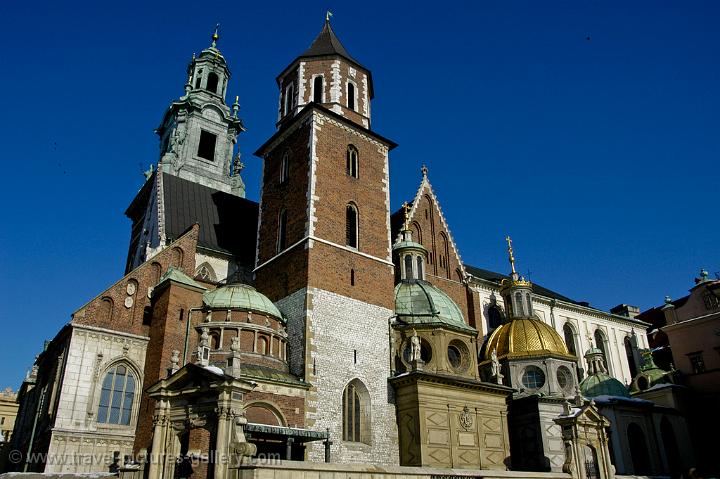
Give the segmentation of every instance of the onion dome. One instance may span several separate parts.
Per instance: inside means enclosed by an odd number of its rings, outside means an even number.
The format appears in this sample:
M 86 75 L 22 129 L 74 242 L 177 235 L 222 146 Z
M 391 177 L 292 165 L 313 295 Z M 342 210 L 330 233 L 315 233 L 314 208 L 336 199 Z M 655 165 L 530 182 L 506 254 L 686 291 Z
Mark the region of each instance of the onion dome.
M 220 287 L 203 294 L 203 304 L 208 308 L 222 310 L 235 309 L 265 314 L 277 318 L 284 324 L 285 320 L 275 305 L 266 296 L 259 292 L 254 287 L 244 284 L 236 283 Z
M 466 324 L 462 312 L 455 302 L 445 293 L 428 282 L 421 280 L 404 280 L 395 287 L 395 313 L 400 321 L 416 326 L 435 326 L 448 328 L 467 333 L 477 334 L 477 330 Z
M 575 357 L 568 352 L 566 345 L 558 333 L 550 326 L 536 318 L 525 317 L 527 318 L 517 318 L 502 325 L 493 331 L 485 344 L 484 360 L 490 360 L 492 352 L 496 351 L 498 359 L 509 359 L 552 356 L 575 361 Z

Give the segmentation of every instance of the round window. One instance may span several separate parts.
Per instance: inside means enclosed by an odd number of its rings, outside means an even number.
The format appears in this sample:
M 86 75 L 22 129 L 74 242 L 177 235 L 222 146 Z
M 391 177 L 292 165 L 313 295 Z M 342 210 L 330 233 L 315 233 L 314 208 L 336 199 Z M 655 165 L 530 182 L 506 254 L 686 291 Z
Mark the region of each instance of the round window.
M 522 376 L 521 382 L 525 388 L 534 390 L 542 387 L 545 383 L 545 375 L 541 369 L 535 366 L 526 367 Z
M 573 384 L 573 380 L 571 371 L 565 366 L 560 366 L 557 370 L 557 380 L 559 387 L 565 391 L 571 390 Z
M 451 365 L 455 368 L 459 368 L 462 363 L 462 359 L 461 354 L 458 348 L 451 344 L 448 348 L 448 358 Z

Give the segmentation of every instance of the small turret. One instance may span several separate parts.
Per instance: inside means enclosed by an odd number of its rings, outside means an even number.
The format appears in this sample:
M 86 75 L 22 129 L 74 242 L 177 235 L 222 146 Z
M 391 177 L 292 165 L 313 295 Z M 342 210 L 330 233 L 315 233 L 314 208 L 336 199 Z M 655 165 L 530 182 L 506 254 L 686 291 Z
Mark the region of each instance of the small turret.
M 509 278 L 503 280 L 501 284 L 500 293 L 504 300 L 509 319 L 533 317 L 532 288 L 531 282 L 520 276 L 515 269 L 515 258 L 511 239 L 508 235 L 506 239 L 508 246 L 509 261 L 511 265 L 511 272 Z

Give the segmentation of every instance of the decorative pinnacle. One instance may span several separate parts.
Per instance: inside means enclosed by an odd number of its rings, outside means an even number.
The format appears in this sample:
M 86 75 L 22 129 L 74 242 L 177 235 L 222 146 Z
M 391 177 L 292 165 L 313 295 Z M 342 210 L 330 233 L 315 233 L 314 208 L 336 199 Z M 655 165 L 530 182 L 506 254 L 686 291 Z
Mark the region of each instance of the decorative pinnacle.
M 403 229 L 406 231 L 410 230 L 409 229 L 409 223 L 411 206 L 406 202 L 404 202 L 402 206 L 404 211 L 404 224 Z
M 212 35 L 212 47 L 215 47 L 217 42 L 219 39 L 219 31 L 220 25 L 221 24 L 217 23 L 214 31 Z
M 509 262 L 510 262 L 513 275 L 514 274 L 516 274 L 515 263 L 514 252 L 513 254 L 512 240 L 510 236 L 506 236 L 506 241 L 508 245 Z
M 421 168 L 421 171 L 423 178 L 426 178 L 428 174 L 428 168 L 423 164 Z

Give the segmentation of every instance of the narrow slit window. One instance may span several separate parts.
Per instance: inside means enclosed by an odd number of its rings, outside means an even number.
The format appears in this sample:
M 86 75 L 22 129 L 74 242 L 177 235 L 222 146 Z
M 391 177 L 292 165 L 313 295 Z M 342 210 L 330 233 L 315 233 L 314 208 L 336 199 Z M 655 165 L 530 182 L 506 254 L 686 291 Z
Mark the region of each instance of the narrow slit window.
M 348 175 L 354 178 L 358 178 L 359 176 L 358 153 L 357 149 L 353 145 L 349 145 L 346 152 L 346 171 Z
M 355 110 L 355 105 L 356 101 L 355 96 L 355 85 L 352 83 L 348 83 L 347 91 L 348 95 L 347 104 L 348 108 L 352 110 Z
M 291 110 L 293 105 L 294 89 L 293 84 L 291 84 L 286 87 L 284 102 L 284 115 L 289 114 Z
M 278 225 L 277 253 L 283 251 L 286 247 L 287 225 L 287 212 L 284 208 L 279 214 Z
M 283 156 L 281 161 L 280 174 L 280 183 L 282 184 L 288 181 L 289 177 L 289 153 L 285 152 Z
M 348 204 L 346 208 L 346 245 L 354 248 L 358 248 L 358 213 L 356 207 L 352 204 Z

